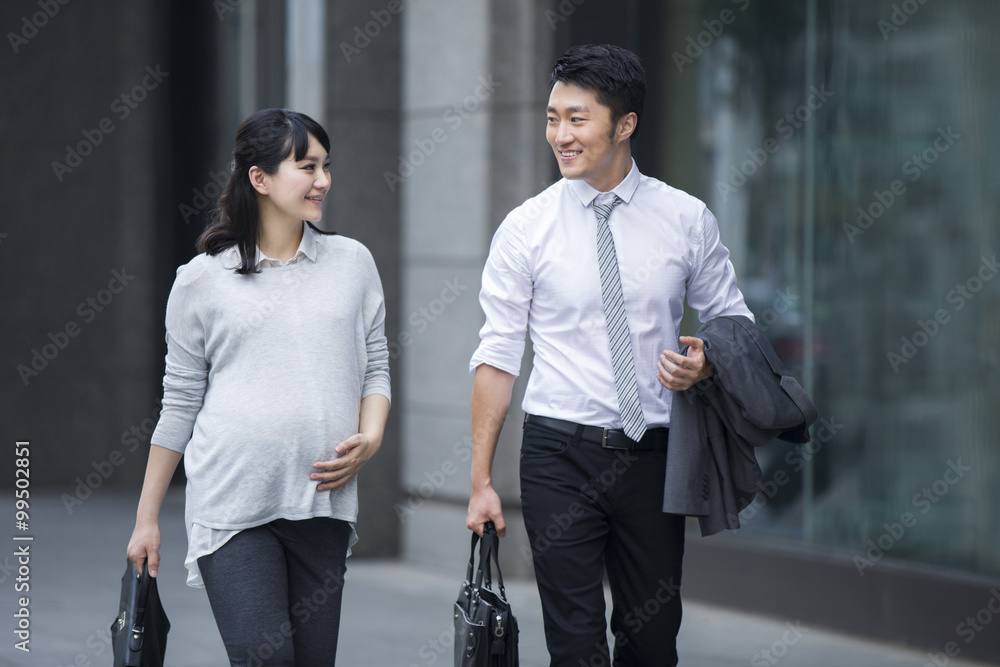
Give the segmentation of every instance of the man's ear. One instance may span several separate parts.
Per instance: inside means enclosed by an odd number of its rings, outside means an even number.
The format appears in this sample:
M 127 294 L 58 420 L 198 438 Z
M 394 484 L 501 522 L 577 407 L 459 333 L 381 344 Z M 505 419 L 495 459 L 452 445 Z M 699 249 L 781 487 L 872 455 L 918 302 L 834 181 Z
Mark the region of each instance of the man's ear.
M 629 139 L 636 130 L 638 120 L 635 112 L 630 112 L 619 119 L 616 134 L 616 138 L 619 142 Z
M 248 172 L 248 177 L 254 189 L 261 195 L 269 195 L 269 181 L 268 174 L 258 166 L 252 166 Z

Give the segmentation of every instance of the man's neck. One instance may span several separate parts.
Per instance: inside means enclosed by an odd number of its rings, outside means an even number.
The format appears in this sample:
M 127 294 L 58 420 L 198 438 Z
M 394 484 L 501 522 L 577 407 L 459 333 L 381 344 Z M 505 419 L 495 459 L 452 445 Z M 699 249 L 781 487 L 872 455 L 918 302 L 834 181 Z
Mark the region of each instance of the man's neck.
M 590 186 L 601 192 L 610 192 L 622 182 L 626 178 L 632 167 L 632 159 L 630 150 L 628 145 L 626 144 L 623 149 L 616 153 L 609 168 L 602 173 L 600 177 L 586 181 Z

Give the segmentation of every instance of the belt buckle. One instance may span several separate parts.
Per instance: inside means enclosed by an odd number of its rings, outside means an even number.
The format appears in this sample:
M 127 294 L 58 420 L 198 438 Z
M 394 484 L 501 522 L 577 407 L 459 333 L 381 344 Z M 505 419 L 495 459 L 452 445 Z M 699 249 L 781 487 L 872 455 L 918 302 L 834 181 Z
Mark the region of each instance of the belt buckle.
M 631 449 L 627 446 L 616 446 L 608 444 L 608 433 L 617 429 L 604 428 L 602 432 L 602 439 L 601 444 L 602 448 L 607 449 L 618 450 L 622 450 Z

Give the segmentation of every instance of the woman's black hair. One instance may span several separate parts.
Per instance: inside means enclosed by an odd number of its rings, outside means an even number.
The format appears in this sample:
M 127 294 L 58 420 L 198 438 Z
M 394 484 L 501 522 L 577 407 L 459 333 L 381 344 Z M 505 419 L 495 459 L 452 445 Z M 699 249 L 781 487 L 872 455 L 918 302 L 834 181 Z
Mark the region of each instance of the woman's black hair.
M 243 275 L 260 272 L 255 265 L 260 221 L 257 200 L 247 172 L 255 165 L 270 175 L 276 173 L 281 163 L 292 153 L 296 161 L 303 159 L 308 151 L 309 135 L 314 136 L 329 154 L 330 139 L 320 124 L 305 114 L 286 109 L 273 108 L 257 111 L 244 121 L 237 131 L 233 150 L 232 173 L 212 213 L 210 223 L 197 241 L 197 249 L 210 255 L 216 255 L 236 244 L 241 256 L 241 263 L 236 272 Z M 306 221 L 318 233 L 328 233 L 319 229 Z
M 645 72 L 638 58 L 634 53 L 618 46 L 605 44 L 601 45 L 578 45 L 567 50 L 556 62 L 551 75 L 551 82 L 570 83 L 595 92 L 598 102 L 610 108 L 611 114 L 612 131 L 616 128 L 619 120 L 632 111 L 637 115 L 636 129 L 632 136 L 638 131 L 642 114 L 646 87 Z

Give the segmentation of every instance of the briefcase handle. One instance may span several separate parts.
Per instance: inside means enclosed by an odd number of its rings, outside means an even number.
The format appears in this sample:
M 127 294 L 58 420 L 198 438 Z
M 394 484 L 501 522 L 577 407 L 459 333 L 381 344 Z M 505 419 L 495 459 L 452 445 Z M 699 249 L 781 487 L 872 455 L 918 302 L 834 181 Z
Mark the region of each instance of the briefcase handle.
M 480 546 L 479 563 L 475 576 L 475 584 L 477 588 L 485 585 L 487 589 L 492 589 L 491 562 L 496 568 L 497 578 L 500 595 L 506 600 L 505 590 L 499 563 L 499 537 L 492 522 L 485 522 L 483 534 Z M 474 566 L 476 545 L 481 539 L 473 530 L 471 543 L 470 560 L 467 571 L 467 581 L 473 581 L 472 576 Z
M 144 619 L 148 598 L 148 594 L 152 578 L 148 571 L 148 563 L 144 563 L 142 573 L 137 575 L 137 579 L 140 580 L 140 584 L 137 598 L 135 604 L 135 619 L 132 628 L 130 628 L 129 645 L 130 650 L 137 653 L 142 650 L 144 630 Z

